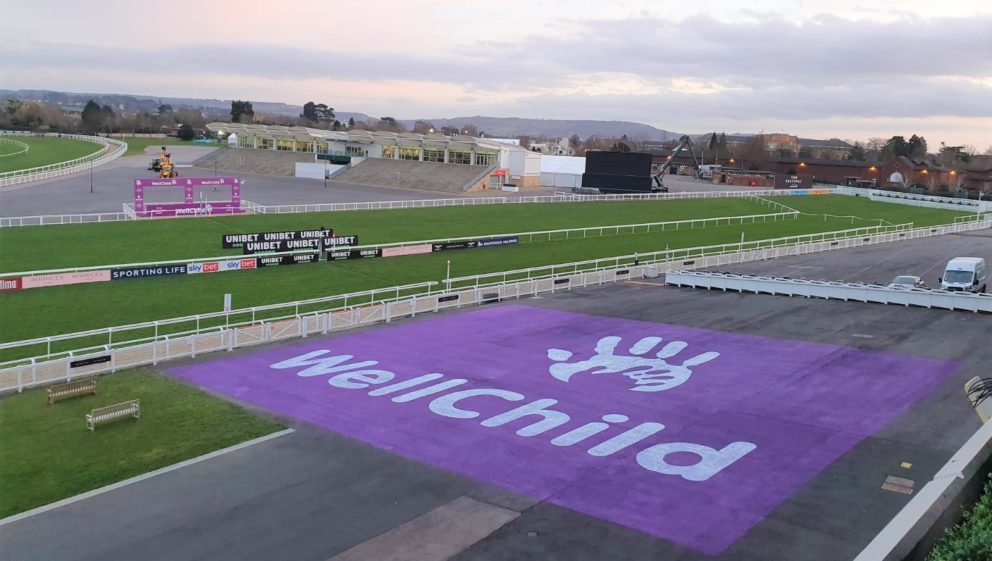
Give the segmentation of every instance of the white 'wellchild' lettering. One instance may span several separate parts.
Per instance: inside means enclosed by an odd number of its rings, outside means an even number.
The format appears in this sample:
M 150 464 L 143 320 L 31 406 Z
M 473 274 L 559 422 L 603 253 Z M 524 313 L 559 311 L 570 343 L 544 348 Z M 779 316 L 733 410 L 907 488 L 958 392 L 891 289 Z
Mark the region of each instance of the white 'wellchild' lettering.
M 464 420 L 479 418 L 481 413 L 470 408 L 466 402 L 478 399 L 498 400 L 502 402 L 522 402 L 528 398 L 517 392 L 495 388 L 474 388 L 453 390 L 469 383 L 468 379 L 456 378 L 442 380 L 445 376 L 440 373 L 430 373 L 395 382 L 395 372 L 371 368 L 379 364 L 376 360 L 350 362 L 355 356 L 346 354 L 327 356 L 331 350 L 316 350 L 272 364 L 271 369 L 282 370 L 297 369 L 296 375 L 302 377 L 330 376 L 327 383 L 336 388 L 348 390 L 365 390 L 378 385 L 367 394 L 374 398 L 389 396 L 392 402 L 401 404 L 433 396 L 426 409 L 444 418 Z M 662 475 L 677 475 L 688 481 L 706 481 L 755 449 L 756 444 L 740 441 L 731 443 L 720 449 L 690 442 L 668 442 L 651 445 L 636 454 L 636 463 L 643 468 Z M 496 428 L 523 420 L 529 423 L 515 431 L 516 435 L 526 438 L 542 435 L 568 425 L 572 419 L 568 413 L 554 409 L 558 400 L 543 397 L 481 420 L 479 425 L 489 428 Z M 597 457 L 609 456 L 643 441 L 664 430 L 664 423 L 644 422 L 596 443 L 586 450 L 587 454 Z M 550 439 L 550 444 L 559 447 L 570 447 L 588 440 L 607 431 L 613 426 L 628 422 L 629 416 L 610 412 L 595 421 L 565 431 Z M 693 453 L 698 459 L 695 464 L 670 463 L 665 459 L 676 453 Z M 635 347 L 639 350 L 648 343 L 642 340 Z

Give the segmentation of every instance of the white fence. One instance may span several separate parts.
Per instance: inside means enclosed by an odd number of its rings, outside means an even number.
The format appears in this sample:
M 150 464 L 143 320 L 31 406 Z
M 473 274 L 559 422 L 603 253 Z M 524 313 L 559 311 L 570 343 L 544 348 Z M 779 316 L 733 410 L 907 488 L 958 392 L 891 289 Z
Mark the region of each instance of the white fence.
M 88 223 L 103 222 L 114 222 L 127 220 L 131 220 L 134 218 L 129 218 L 125 212 L 118 212 L 116 213 L 100 213 L 78 214 L 25 216 L 19 217 L 0 217 L 0 228 L 27 226 L 33 226 Z
M 2 187 L 72 174 L 105 164 L 124 154 L 127 149 L 127 143 L 112 139 L 96 136 L 49 133 L 44 135 L 32 135 L 39 136 L 58 137 L 92 142 L 101 145 L 100 149 L 95 153 L 69 161 L 22 170 L 0 173 L 0 187 Z
M 758 276 L 728 273 L 691 271 L 678 270 L 666 273 L 666 284 L 677 286 L 763 294 L 793 296 L 909 306 L 978 312 L 992 313 L 992 294 L 977 294 L 913 288 L 892 288 L 882 285 L 859 283 L 850 283 Z
M 350 246 L 339 249 L 357 250 L 376 248 L 392 248 L 472 241 L 495 238 L 516 238 L 521 242 L 535 242 L 545 240 L 566 240 L 576 238 L 598 237 L 610 235 L 639 234 L 662 231 L 716 227 L 728 225 L 795 219 L 800 214 L 794 211 L 767 214 L 708 218 L 664 222 L 602 226 L 526 232 L 487 234 L 465 237 L 445 238 Z M 251 255 L 231 255 L 138 263 L 112 264 L 56 269 L 0 273 L 0 276 L 13 277 L 24 277 L 38 275 L 102 270 L 120 268 L 175 265 L 233 260 L 247 258 L 313 253 L 318 250 L 307 249 L 283 252 L 260 253 Z
M 655 193 L 643 194 L 581 195 L 566 193 L 558 193 L 554 195 L 509 197 L 476 197 L 391 201 L 376 201 L 349 203 L 330 203 L 286 205 L 261 205 L 247 201 L 242 202 L 242 206 L 257 214 L 276 214 L 398 209 L 447 207 L 452 206 L 479 206 L 509 204 L 638 201 L 728 198 L 747 198 L 765 196 L 789 196 L 788 190 L 763 190 Z M 819 188 L 815 190 L 828 195 L 832 190 Z
M 987 221 L 914 229 L 910 225 L 880 226 L 751 242 L 670 250 L 449 279 L 447 288 L 439 293 L 431 282 L 219 313 L 207 314 L 0 344 L 0 353 L 12 358 L 0 364 L 0 391 L 10 391 L 172 359 L 278 340 L 346 329 L 424 313 L 635 278 L 655 275 L 661 265 L 676 269 L 701 268 L 903 240 L 991 227 Z M 72 361 L 103 356 L 109 361 L 73 367 Z
M 19 149 L 17 151 L 1 154 L 0 153 L 0 158 L 12 157 L 18 155 L 23 154 L 28 152 L 30 148 L 28 144 L 8 138 L 4 136 L 0 136 L 0 144 L 11 145 Z
M 870 189 L 850 187 L 836 187 L 833 191 L 837 194 L 866 197 L 873 201 L 884 202 L 914 206 L 966 212 L 992 212 L 992 201 L 981 201 L 962 198 L 944 197 Z
M 565 194 L 525 197 L 475 197 L 440 199 L 360 202 L 352 203 L 321 203 L 290 205 L 263 205 L 242 199 L 242 208 L 252 214 L 280 214 L 426 208 L 461 206 L 478 206 L 510 204 L 631 201 L 645 201 L 724 198 L 744 198 L 759 199 L 763 196 L 789 196 L 788 190 L 752 190 L 687 193 L 664 193 L 637 195 L 632 194 L 612 195 L 583 195 Z M 9 227 L 68 224 L 87 222 L 102 222 L 132 220 L 137 219 L 132 206 L 124 202 L 122 212 L 89 214 L 74 214 L 14 217 L 0 217 L 0 228 Z M 828 194 L 831 190 L 816 188 L 817 193 Z

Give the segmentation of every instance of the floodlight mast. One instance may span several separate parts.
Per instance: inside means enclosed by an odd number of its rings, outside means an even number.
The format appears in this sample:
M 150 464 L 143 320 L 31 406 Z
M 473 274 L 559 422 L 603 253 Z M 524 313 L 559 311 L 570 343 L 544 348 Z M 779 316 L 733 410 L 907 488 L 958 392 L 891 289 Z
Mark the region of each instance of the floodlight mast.
M 653 177 L 656 187 L 663 187 L 663 178 L 667 170 L 672 166 L 675 159 L 683 150 L 688 150 L 693 162 L 693 176 L 697 178 L 700 163 L 694 151 L 690 137 L 684 134 L 680 139 L 680 141 L 669 157 L 659 170 Z

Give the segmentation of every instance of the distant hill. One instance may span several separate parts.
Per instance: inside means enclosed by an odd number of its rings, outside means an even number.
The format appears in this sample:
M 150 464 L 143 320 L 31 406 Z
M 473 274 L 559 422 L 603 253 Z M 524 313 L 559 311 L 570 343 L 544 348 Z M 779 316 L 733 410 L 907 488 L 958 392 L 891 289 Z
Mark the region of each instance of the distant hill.
M 677 139 L 679 134 L 640 123 L 621 121 L 534 119 L 503 117 L 472 116 L 468 117 L 421 119 L 439 127 L 452 127 L 461 128 L 467 125 L 473 125 L 490 137 L 513 137 L 525 135 L 541 138 L 555 138 L 566 137 L 576 134 L 585 139 L 593 135 L 618 138 L 627 135 L 631 140 L 642 141 L 648 140 L 663 141 Z M 131 112 L 146 111 L 154 114 L 160 104 L 168 104 L 175 108 L 193 108 L 209 114 L 220 116 L 229 113 L 232 99 L 191 98 L 105 93 L 77 93 L 46 90 L 0 90 L 0 101 L 7 99 L 19 99 L 25 101 L 40 101 L 80 110 L 90 98 L 102 105 L 108 105 L 118 111 Z M 302 106 L 283 103 L 251 100 L 253 108 L 257 112 L 296 117 L 302 113 Z M 336 117 L 345 123 L 350 117 L 359 122 L 373 120 L 369 115 L 358 112 L 335 111 Z M 415 120 L 400 120 L 411 131 Z
M 467 125 L 475 125 L 479 131 L 491 137 L 515 137 L 525 135 L 546 138 L 555 138 L 566 137 L 576 134 L 584 140 L 592 135 L 618 138 L 625 135 L 634 140 L 648 140 L 665 141 L 679 138 L 680 134 L 640 123 L 620 121 L 542 119 L 508 118 L 480 116 L 468 117 L 429 119 L 421 119 L 439 127 L 450 127 L 461 128 Z M 413 127 L 414 120 L 403 120 L 408 129 Z
M 44 90 L 0 90 L 0 99 L 19 99 L 23 101 L 41 101 L 62 106 L 82 108 L 88 100 L 92 99 L 97 103 L 127 112 L 147 111 L 153 113 L 157 110 L 160 104 L 167 104 L 175 108 L 191 108 L 213 114 L 225 114 L 230 112 L 232 99 L 185 98 L 161 96 L 95 93 L 75 93 Z M 256 101 L 252 100 L 253 109 L 258 112 L 295 117 L 302 113 L 302 107 L 285 103 Z M 362 113 L 346 112 L 336 112 L 337 118 L 346 122 L 351 117 L 358 121 L 369 120 L 369 116 Z

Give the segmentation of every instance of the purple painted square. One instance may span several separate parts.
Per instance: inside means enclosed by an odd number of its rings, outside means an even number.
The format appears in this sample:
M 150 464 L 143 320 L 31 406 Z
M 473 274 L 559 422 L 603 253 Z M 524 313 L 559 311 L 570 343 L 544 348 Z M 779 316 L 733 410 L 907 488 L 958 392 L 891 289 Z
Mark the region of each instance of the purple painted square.
M 508 305 L 426 319 L 347 335 L 309 339 L 304 342 L 175 369 L 171 372 L 202 386 L 424 462 L 655 535 L 705 553 L 716 554 L 727 548 L 806 482 L 865 437 L 882 428 L 956 368 L 948 361 L 565 312 L 519 305 Z M 515 418 L 507 412 L 529 406 Z

